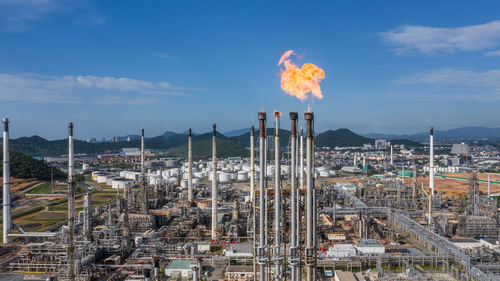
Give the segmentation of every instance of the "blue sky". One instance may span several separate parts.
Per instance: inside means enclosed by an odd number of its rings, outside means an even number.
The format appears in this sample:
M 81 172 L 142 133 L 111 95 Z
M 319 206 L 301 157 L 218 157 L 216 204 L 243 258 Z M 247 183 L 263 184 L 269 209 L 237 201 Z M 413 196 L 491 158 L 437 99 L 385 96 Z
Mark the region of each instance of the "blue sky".
M 316 131 L 346 127 L 358 132 L 409 133 L 424 131 L 431 125 L 441 130 L 464 126 L 500 127 L 500 21 L 498 1 L 180 1 L 0 0 L 0 115 L 10 117 L 13 137 L 36 134 L 51 139 L 65 137 L 67 122 L 74 121 L 77 138 L 106 137 L 139 132 L 142 126 L 149 137 L 168 130 L 182 132 L 191 126 L 195 132 L 207 132 L 214 121 L 222 132 L 254 125 L 259 110 L 286 112 L 283 127 L 288 128 L 288 111 L 303 112 L 310 104 L 316 113 Z M 324 99 L 302 102 L 285 94 L 280 87 L 278 59 L 287 50 L 293 50 L 304 57 L 297 63 L 311 62 L 325 69 L 326 77 L 321 83 Z

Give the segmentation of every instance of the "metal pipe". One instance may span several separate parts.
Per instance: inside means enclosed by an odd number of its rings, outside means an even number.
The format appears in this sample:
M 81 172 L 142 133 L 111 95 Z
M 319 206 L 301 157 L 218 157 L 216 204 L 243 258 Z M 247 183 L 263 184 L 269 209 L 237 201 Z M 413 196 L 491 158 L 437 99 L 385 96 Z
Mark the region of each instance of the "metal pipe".
M 297 281 L 297 263 L 298 259 L 297 252 L 297 215 L 296 180 L 296 154 L 297 132 L 297 126 L 298 112 L 290 112 L 291 128 L 291 191 L 291 200 L 290 204 L 291 212 L 291 227 L 290 250 L 291 278 L 292 281 Z
M 191 128 L 189 128 L 188 141 L 188 202 L 191 203 L 193 202 L 193 198 L 192 181 L 192 133 Z
M 260 281 L 264 281 L 265 279 L 266 262 L 265 251 L 266 247 L 265 232 L 265 215 L 264 217 L 265 199 L 265 156 L 264 158 L 265 150 L 266 128 L 266 112 L 258 112 L 259 126 L 259 161 L 260 167 L 259 182 L 260 186 L 259 191 L 259 229 L 260 231 L 259 236 L 258 259 L 258 263 L 260 267 Z
M 69 235 L 67 252 L 68 260 L 68 277 L 71 281 L 75 280 L 75 248 L 74 244 L 75 218 L 75 193 L 74 170 L 74 161 L 73 138 L 73 123 L 70 122 L 68 126 L 68 217 Z
M 11 213 L 10 190 L 10 178 L 9 145 L 9 126 L 8 128 L 9 121 L 6 117 L 3 120 L 4 129 L 3 132 L 3 243 L 6 244 L 9 242 L 8 235 L 11 231 Z
M 306 262 L 307 275 L 306 277 L 308 281 L 314 280 L 314 262 L 315 252 L 313 235 L 314 235 L 313 225 L 314 217 L 314 210 L 313 188 L 314 190 L 313 181 L 313 174 L 312 174 L 314 167 L 312 151 L 313 140 L 314 136 L 313 126 L 314 114 L 311 112 L 307 112 L 303 115 L 306 121 L 306 160 L 307 164 L 306 171 L 306 222 L 307 226 L 306 237 L 306 257 L 305 264 Z
M 218 194 L 217 185 L 217 172 L 216 149 L 216 125 L 214 122 L 213 127 L 212 150 L 212 206 L 211 237 L 213 241 L 217 238 L 216 234 L 217 214 L 217 198 Z
M 145 161 L 144 140 L 144 129 L 142 129 L 141 132 L 141 177 L 142 197 L 143 200 L 142 205 L 142 213 L 148 214 L 148 194 L 145 171 Z
M 280 138 L 279 131 L 280 123 L 279 125 L 280 117 L 281 113 L 277 111 L 274 112 L 275 124 L 275 134 L 274 138 L 275 146 L 274 148 L 275 152 L 275 206 L 275 218 L 274 222 L 275 226 L 274 249 L 275 275 L 275 280 L 279 281 L 281 278 L 281 253 L 280 249 L 281 239 L 281 228 L 280 230 L 281 222 L 281 190 L 280 192 L 281 184 L 281 179 L 280 156 Z

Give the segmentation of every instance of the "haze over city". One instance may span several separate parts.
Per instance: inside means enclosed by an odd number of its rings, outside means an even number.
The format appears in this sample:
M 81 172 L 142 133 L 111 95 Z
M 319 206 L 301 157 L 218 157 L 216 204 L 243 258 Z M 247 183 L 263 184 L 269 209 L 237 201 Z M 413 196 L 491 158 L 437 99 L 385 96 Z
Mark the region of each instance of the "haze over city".
M 195 132 L 208 132 L 213 121 L 219 123 L 221 132 L 247 127 L 257 110 L 305 111 L 309 103 L 318 116 L 316 130 L 347 128 L 360 133 L 386 133 L 407 134 L 426 131 L 430 124 L 442 130 L 465 126 L 498 127 L 500 38 L 499 3 L 495 1 L 422 1 L 410 3 L 398 1 L 370 2 L 293 2 L 193 1 L 148 3 L 133 1 L 113 1 L 2 0 L 0 6 L 0 111 L 16 125 L 12 130 L 12 137 L 38 135 L 50 139 L 64 138 L 64 125 L 71 120 L 77 124 L 76 137 L 80 139 L 132 134 L 145 127 L 147 136 L 155 136 L 167 131 L 184 132 L 191 126 Z M 327 77 L 321 82 L 324 98 L 320 101 L 302 101 L 288 97 L 280 88 L 278 59 L 286 50 L 294 50 L 298 55 L 298 63 L 312 62 L 324 69 Z

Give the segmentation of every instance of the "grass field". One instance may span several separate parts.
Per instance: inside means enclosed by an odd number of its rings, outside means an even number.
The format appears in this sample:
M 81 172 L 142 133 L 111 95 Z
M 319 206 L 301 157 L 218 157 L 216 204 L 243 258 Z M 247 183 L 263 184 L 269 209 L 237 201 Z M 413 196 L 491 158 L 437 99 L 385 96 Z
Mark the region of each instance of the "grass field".
M 44 231 L 53 227 L 60 223 L 67 221 L 67 209 L 68 207 L 66 198 L 57 200 L 45 207 L 38 207 L 36 206 L 13 219 L 13 223 L 21 226 L 24 231 Z M 116 192 L 109 190 L 104 190 L 100 191 L 92 191 L 92 201 L 93 209 L 107 203 L 116 199 Z M 76 197 L 76 212 L 83 210 L 83 194 L 81 194 Z M 42 186 L 33 193 L 39 192 L 42 193 L 50 193 L 50 191 L 47 192 L 43 191 L 50 187 L 50 183 L 46 186 Z M 14 232 L 19 230 L 13 229 Z

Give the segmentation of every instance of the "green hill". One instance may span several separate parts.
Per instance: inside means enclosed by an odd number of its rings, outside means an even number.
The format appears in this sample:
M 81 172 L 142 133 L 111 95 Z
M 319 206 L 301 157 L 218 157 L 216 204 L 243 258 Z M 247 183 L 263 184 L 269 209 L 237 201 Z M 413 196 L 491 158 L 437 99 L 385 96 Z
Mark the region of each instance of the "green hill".
M 322 133 L 316 136 L 315 141 L 315 145 L 319 147 L 328 147 L 333 148 L 337 146 L 342 147 L 354 147 L 361 146 L 364 144 L 374 144 L 375 139 L 366 138 L 356 134 L 348 129 L 342 128 L 335 130 L 329 130 Z
M 248 132 L 239 136 L 230 137 L 229 139 L 240 144 L 241 145 L 245 147 L 250 147 L 250 133 L 248 130 Z M 283 129 L 279 129 L 280 135 L 280 143 L 282 150 L 286 150 L 287 146 L 289 143 L 291 132 L 287 130 Z M 275 132 L 275 128 L 267 128 L 266 132 L 268 137 L 273 137 Z M 255 131 L 255 143 L 256 147 L 258 145 L 259 131 L 257 128 Z
M 396 145 L 405 145 L 406 148 L 411 147 L 417 148 L 425 146 L 423 144 L 415 141 L 404 139 L 392 139 L 390 140 L 389 140 L 391 144 Z
M 240 156 L 245 157 L 249 156 L 249 150 L 237 143 L 226 139 L 220 139 L 218 138 L 216 143 L 217 157 L 223 158 L 233 156 Z M 199 159 L 201 158 L 206 159 L 212 156 L 212 139 L 204 139 L 206 140 L 193 141 L 192 146 L 192 153 L 194 159 Z M 187 158 L 187 144 L 185 144 L 172 150 L 168 152 L 168 155 L 174 157 Z
M 50 180 L 51 172 L 51 168 L 42 161 L 33 158 L 25 154 L 16 151 L 10 150 L 10 172 L 12 177 L 24 179 L 27 178 L 35 178 L 39 180 Z M 66 178 L 66 174 L 56 168 L 53 168 L 53 174 L 54 178 L 59 178 L 61 179 Z M 3 159 L 3 154 L 0 150 L 0 158 Z M 3 172 L 3 164 L 0 168 L 0 173 Z

